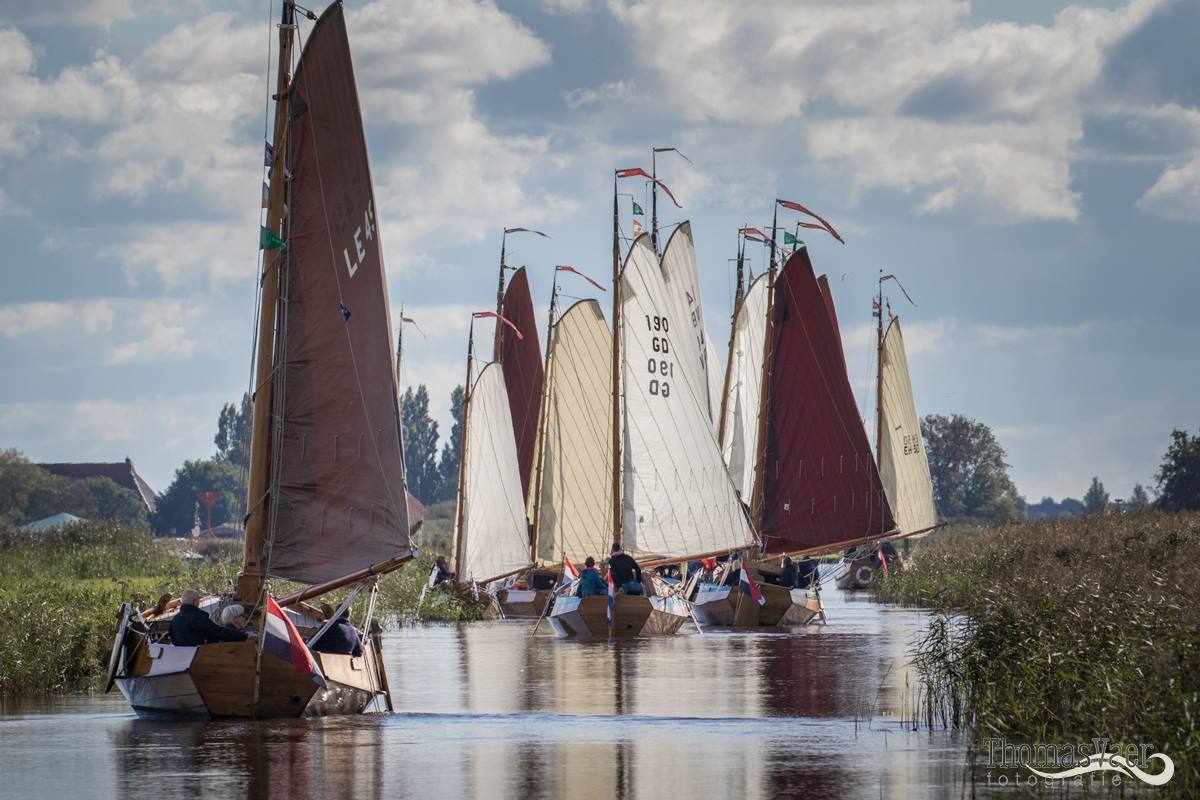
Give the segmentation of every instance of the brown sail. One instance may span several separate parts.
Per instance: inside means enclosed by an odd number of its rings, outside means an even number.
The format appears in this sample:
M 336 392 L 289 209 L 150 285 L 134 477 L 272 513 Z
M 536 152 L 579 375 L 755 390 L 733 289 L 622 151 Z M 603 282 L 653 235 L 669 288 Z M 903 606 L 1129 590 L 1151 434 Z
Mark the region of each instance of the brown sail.
M 515 272 L 504 293 L 501 314 L 521 332 L 521 339 L 505 325 L 498 323 L 499 337 L 499 358 L 502 363 L 517 450 L 523 496 L 528 501 L 538 433 L 538 418 L 540 410 L 544 376 L 542 360 L 533 304 L 526 271 L 523 267 Z
M 285 263 L 280 292 L 287 300 L 281 306 L 276 347 L 274 418 L 283 420 L 272 453 L 270 530 L 265 558 L 269 575 L 313 583 L 327 581 L 399 555 L 410 547 L 387 288 L 365 137 L 341 3 L 324 12 L 308 37 L 290 92 L 291 135 L 287 158 L 292 177 L 288 199 Z
M 828 550 L 885 534 L 895 527 L 850 386 L 838 336 L 832 324 L 830 309 L 818 286 L 806 248 L 790 256 L 777 281 L 773 309 L 773 340 L 770 367 L 765 446 L 762 529 L 767 554 Z

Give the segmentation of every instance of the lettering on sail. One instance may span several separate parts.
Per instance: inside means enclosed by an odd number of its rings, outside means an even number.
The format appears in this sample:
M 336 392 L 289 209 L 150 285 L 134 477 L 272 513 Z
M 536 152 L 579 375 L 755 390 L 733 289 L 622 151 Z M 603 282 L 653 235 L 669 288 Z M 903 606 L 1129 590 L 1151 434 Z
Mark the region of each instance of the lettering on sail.
M 669 319 L 665 316 L 655 316 L 645 315 L 648 330 L 653 334 L 661 334 L 652 336 L 652 351 L 662 357 L 649 357 L 647 364 L 647 372 L 650 377 L 648 387 L 650 395 L 669 398 L 674 374 L 674 359 L 669 357 L 671 350 L 668 336 L 669 330 Z
M 365 258 L 366 254 L 364 242 L 369 242 L 373 239 L 376 230 L 373 209 L 373 201 L 369 200 L 363 214 L 363 223 L 353 231 L 353 247 L 343 248 L 343 254 L 348 274 L 352 278 Z

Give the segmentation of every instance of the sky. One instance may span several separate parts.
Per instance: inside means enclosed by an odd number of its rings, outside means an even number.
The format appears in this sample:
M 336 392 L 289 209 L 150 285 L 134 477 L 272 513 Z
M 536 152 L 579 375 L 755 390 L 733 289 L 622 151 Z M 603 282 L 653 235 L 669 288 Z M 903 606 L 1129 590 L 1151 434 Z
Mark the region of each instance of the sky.
M 1190 0 L 1061 3 L 1048 0 L 783 0 L 741 4 L 717 0 L 346 0 L 348 26 L 370 152 L 391 301 L 421 326 L 406 339 L 403 384 L 428 384 L 443 432 L 449 429 L 449 391 L 463 380 L 469 312 L 492 307 L 502 227 L 533 226 L 552 236 L 510 238 L 509 263 L 527 265 L 537 306 L 547 303 L 554 264 L 570 264 L 607 283 L 611 273 L 611 170 L 649 164 L 651 147 L 677 146 L 691 161 L 663 155 L 658 172 L 685 208 L 660 203 L 661 225 L 693 221 L 709 335 L 719 345 L 728 339 L 737 228 L 767 225 L 775 197 L 798 201 L 829 218 L 847 244 L 805 231 L 814 266 L 830 275 L 853 384 L 869 418 L 872 372 L 871 297 L 880 268 L 898 275 L 914 301 L 890 298 L 903 323 L 919 412 L 968 415 L 994 428 L 1026 498 L 1080 496 L 1096 475 L 1117 498 L 1152 480 L 1173 428 L 1200 429 L 1200 81 L 1200 4 Z M 277 3 L 121 0 L 0 2 L 0 367 L 0 447 L 15 447 L 37 461 L 116 461 L 128 456 L 159 491 L 183 460 L 211 455 L 218 410 L 246 390 L 249 376 L 264 136 Z M 579 280 L 565 294 L 597 294 Z

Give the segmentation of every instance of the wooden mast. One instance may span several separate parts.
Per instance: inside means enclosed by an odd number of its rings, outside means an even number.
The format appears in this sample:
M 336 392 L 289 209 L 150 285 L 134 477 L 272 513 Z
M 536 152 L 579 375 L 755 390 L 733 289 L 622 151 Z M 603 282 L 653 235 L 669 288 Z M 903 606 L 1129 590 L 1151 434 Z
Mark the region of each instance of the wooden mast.
M 652 187 L 651 202 L 652 208 L 651 223 L 651 239 L 652 245 L 656 258 L 660 256 L 658 245 L 657 204 L 657 193 L 656 156 L 659 148 L 652 148 Z
M 470 326 L 467 360 L 466 379 L 464 387 L 464 399 L 461 423 L 462 427 L 460 445 L 460 465 L 457 492 L 458 498 L 455 534 L 455 558 L 454 571 L 457 582 L 462 583 L 463 577 L 461 573 L 465 548 L 465 538 L 463 526 L 465 514 L 465 482 L 467 455 L 469 408 L 471 397 L 471 387 L 473 359 L 473 338 L 474 318 L 473 316 Z M 497 328 L 501 323 L 497 319 Z
M 731 324 L 725 374 L 723 384 L 723 391 L 720 403 L 720 415 L 719 422 L 718 443 L 723 450 L 725 444 L 727 403 L 733 366 L 734 348 L 737 318 L 744 298 L 743 280 L 744 276 L 744 244 L 745 240 L 743 234 L 739 231 L 738 237 L 737 280 Z
M 496 308 L 497 320 L 495 328 L 493 361 L 501 361 L 501 348 L 504 325 L 498 319 L 502 316 L 504 295 L 504 281 L 507 227 L 502 235 L 502 244 L 500 256 Z
M 765 499 L 764 495 L 765 487 L 767 412 L 771 366 L 771 355 L 773 347 L 773 315 L 776 269 L 776 247 L 778 199 L 774 205 L 771 242 L 771 251 L 768 275 L 766 320 L 758 424 L 756 465 L 752 507 L 752 515 L 755 531 L 762 535 Z
M 612 425 L 613 447 L 612 480 L 613 524 L 613 544 L 619 546 L 622 540 L 621 461 L 620 366 L 621 318 L 621 295 L 619 221 L 617 187 L 617 173 L 614 174 L 613 217 L 613 324 L 612 373 Z
M 877 333 L 877 361 L 876 402 L 876 463 L 878 463 L 881 455 L 882 433 L 882 398 L 883 394 L 882 377 L 883 331 L 882 319 L 883 309 L 882 278 L 883 272 L 881 267 L 878 286 Z
M 264 549 L 270 522 L 268 517 L 271 465 L 270 460 L 274 371 L 273 357 L 279 285 L 279 273 L 286 249 L 263 249 L 263 258 L 254 390 L 251 447 L 247 495 L 246 535 L 243 568 L 237 582 L 236 592 L 239 600 L 247 604 L 257 604 L 262 590 Z M 281 235 L 287 186 L 288 113 L 292 55 L 295 26 L 295 7 L 290 1 L 284 0 L 279 31 L 279 55 L 277 68 L 276 107 L 273 138 L 273 159 L 270 169 L 266 229 L 276 235 Z
M 551 386 L 550 375 L 550 357 L 551 339 L 555 322 L 554 314 L 557 292 L 557 278 L 558 270 L 556 266 L 552 283 L 552 293 L 548 315 L 546 350 L 544 356 L 542 405 L 539 421 L 537 459 L 535 470 L 535 485 L 533 495 L 533 506 L 530 551 L 531 563 L 537 564 L 537 547 L 540 516 L 542 481 L 542 473 L 544 464 L 545 426 Z

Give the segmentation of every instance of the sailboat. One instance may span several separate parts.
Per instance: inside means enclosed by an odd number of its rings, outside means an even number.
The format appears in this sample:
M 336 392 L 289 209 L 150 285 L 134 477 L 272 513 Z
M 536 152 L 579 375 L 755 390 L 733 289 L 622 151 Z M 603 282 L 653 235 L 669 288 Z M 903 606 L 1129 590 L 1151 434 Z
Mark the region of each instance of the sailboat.
M 941 526 L 934 498 L 930 473 L 910 378 L 899 317 L 892 315 L 883 291 L 884 280 L 895 278 L 881 274 L 878 295 L 874 303 L 877 320 L 876 431 L 876 450 L 880 476 L 899 530 L 892 539 L 908 539 L 922 536 Z M 860 589 L 869 587 L 876 578 L 879 568 L 897 569 L 901 566 L 900 558 L 881 547 L 860 547 L 842 561 L 835 573 L 836 586 L 843 589 Z M 885 331 L 882 320 L 885 307 L 891 319 Z
M 493 361 L 484 366 L 477 378 L 472 381 L 474 361 L 474 319 L 486 316 L 495 317 L 497 328 L 506 324 L 506 319 L 491 312 L 477 312 L 472 319 L 469 336 L 455 530 L 453 571 L 458 585 L 475 593 L 492 583 L 528 570 L 531 564 L 524 495 L 521 486 L 519 458 L 509 401 L 510 395 L 502 362 Z
M 172 643 L 168 627 L 181 606 L 167 595 L 152 609 L 123 608 L 110 663 L 109 687 L 117 685 L 136 711 L 212 717 L 294 717 L 363 712 L 378 697 L 391 702 L 374 613 L 378 577 L 412 560 L 395 366 L 390 345 L 391 319 L 371 176 L 342 5 L 336 2 L 316 20 L 293 76 L 291 70 L 296 6 L 284 1 L 280 27 L 278 85 L 266 222 L 260 234 L 263 258 L 244 564 L 233 594 L 202 598 L 198 607 L 213 614 L 235 602 L 251 610 L 247 641 L 189 647 Z M 308 646 L 363 594 L 368 597 L 359 628 L 371 632 L 360 657 L 308 651 Z M 351 592 L 331 616 L 305 602 L 346 586 Z M 263 645 L 279 625 L 288 631 L 292 659 L 285 659 Z M 275 600 L 271 581 L 289 580 L 308 587 Z
M 612 541 L 633 556 L 645 567 L 678 563 L 746 548 L 755 541 L 751 525 L 722 461 L 707 403 L 708 381 L 682 361 L 689 351 L 676 345 L 696 335 L 690 326 L 691 313 L 681 319 L 679 306 L 652 246 L 652 233 L 636 237 L 621 264 L 616 178 L 647 174 L 641 170 L 617 170 L 614 180 L 613 260 L 614 266 L 613 330 L 611 354 L 611 525 Z M 561 636 L 634 636 L 644 633 L 675 633 L 691 616 L 681 587 L 673 591 L 646 572 L 647 596 L 616 595 L 610 609 L 607 597 L 557 597 L 549 619 Z
M 879 538 L 895 529 L 892 515 L 855 404 L 831 302 L 814 273 L 806 246 L 800 245 L 776 275 L 777 224 L 773 223 L 769 241 L 772 253 L 769 271 L 752 285 L 735 311 L 723 413 L 722 442 L 735 479 L 750 489 L 752 513 L 763 547 L 737 565 L 763 597 L 763 603 L 749 602 L 740 584 L 701 585 L 695 601 L 695 613 L 706 625 L 804 625 L 822 611 L 819 596 L 773 582 L 780 570 L 772 562 L 788 557 L 818 555 Z M 757 399 L 752 425 L 746 420 L 746 406 Z M 776 223 L 779 207 L 804 209 L 797 204 L 776 200 Z M 757 397 L 752 396 L 754 371 L 761 370 Z M 745 462 L 753 460 L 752 474 Z

